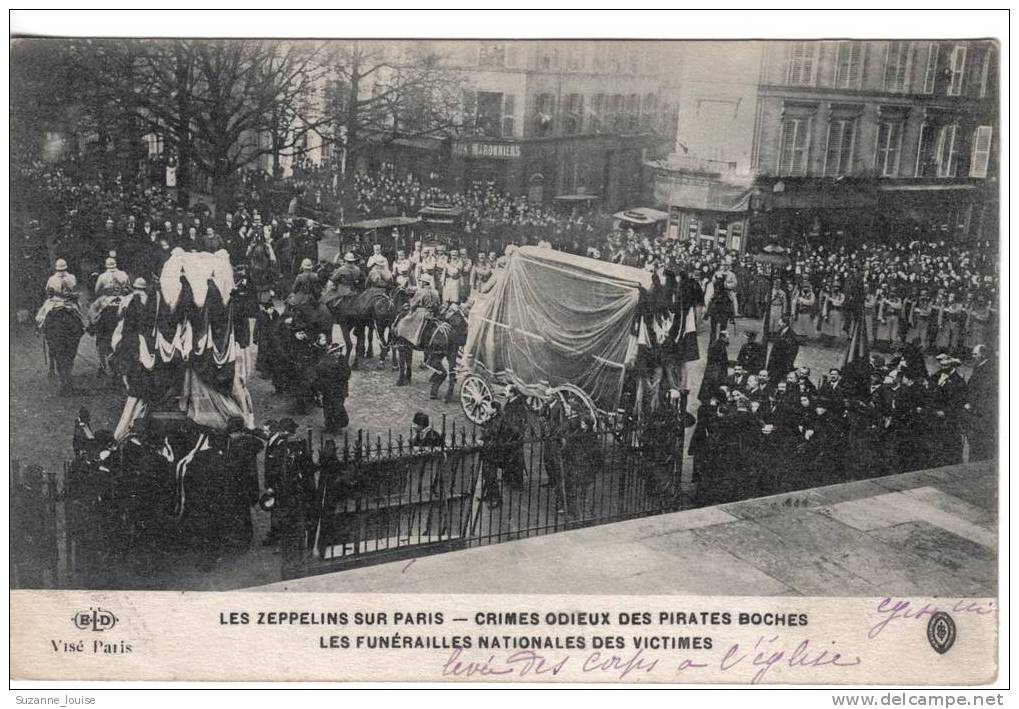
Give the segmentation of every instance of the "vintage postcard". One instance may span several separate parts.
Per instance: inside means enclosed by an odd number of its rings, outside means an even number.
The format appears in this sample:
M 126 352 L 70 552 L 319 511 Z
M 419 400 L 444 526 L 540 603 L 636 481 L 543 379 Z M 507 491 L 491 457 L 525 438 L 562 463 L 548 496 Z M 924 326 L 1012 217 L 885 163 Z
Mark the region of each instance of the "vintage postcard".
M 11 680 L 562 682 L 826 685 L 987 685 L 998 677 L 999 574 L 998 357 L 1004 311 L 999 243 L 1002 43 L 993 36 L 861 39 L 827 36 L 789 40 L 11 38 L 10 127 Z M 259 662 L 226 662 L 241 651 Z

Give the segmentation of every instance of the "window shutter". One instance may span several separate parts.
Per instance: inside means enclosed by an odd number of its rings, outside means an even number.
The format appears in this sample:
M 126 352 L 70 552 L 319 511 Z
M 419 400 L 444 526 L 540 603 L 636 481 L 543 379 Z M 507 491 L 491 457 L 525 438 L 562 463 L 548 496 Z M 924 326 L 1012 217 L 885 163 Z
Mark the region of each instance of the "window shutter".
M 780 148 L 778 168 L 778 173 L 782 176 L 789 175 L 791 171 L 795 129 L 795 121 L 787 121 L 782 124 L 782 131 L 780 141 Z
M 514 94 L 503 94 L 503 113 L 501 131 L 503 138 L 512 137 L 514 132 Z
M 938 44 L 935 42 L 928 42 L 928 49 L 925 70 L 923 89 L 923 93 L 929 94 L 933 93 L 937 71 L 938 55 Z
M 970 177 L 986 178 L 990 159 L 993 129 L 992 126 L 978 126 L 975 131 L 974 135 L 970 171 Z
M 947 93 L 952 96 L 957 96 L 961 94 L 963 84 L 964 72 L 966 57 L 966 45 L 955 45 L 952 52 L 950 69 L 951 73 L 949 85 Z
M 915 171 L 915 177 L 919 177 L 923 176 L 924 169 L 925 151 L 929 128 L 925 123 L 920 126 L 920 133 L 918 142 L 917 157 Z

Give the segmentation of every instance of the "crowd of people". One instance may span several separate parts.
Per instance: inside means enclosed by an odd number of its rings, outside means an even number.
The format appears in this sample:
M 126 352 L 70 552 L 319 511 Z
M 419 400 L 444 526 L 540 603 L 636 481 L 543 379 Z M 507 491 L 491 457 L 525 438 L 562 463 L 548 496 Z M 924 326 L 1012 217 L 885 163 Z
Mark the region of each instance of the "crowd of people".
M 972 461 L 994 455 L 997 379 L 993 348 L 997 338 L 998 260 L 994 244 L 933 241 L 898 243 L 861 241 L 850 248 L 790 243 L 788 266 L 772 271 L 752 257 L 696 240 L 669 239 L 654 230 L 609 226 L 600 215 L 559 212 L 478 182 L 455 194 L 388 170 L 354 173 L 350 183 L 358 216 L 376 216 L 389 209 L 412 215 L 428 204 L 459 207 L 464 235 L 503 228 L 503 247 L 483 252 L 417 240 L 411 249 L 370 244 L 364 252 L 343 249 L 333 264 L 320 262 L 321 226 L 300 216 L 293 199 L 280 206 L 265 198 L 271 183 L 252 174 L 243 180 L 236 204 L 215 214 L 202 202 L 183 208 L 165 186 L 133 186 L 117 179 L 89 183 L 48 165 L 34 164 L 19 170 L 20 206 L 29 218 L 12 239 L 14 309 L 22 320 L 50 299 L 78 299 L 82 291 L 91 305 L 80 312 L 86 327 L 97 328 L 102 312 L 136 292 L 156 290 L 162 265 L 176 249 L 229 253 L 244 319 L 254 329 L 241 335 L 260 346 L 257 368 L 280 389 L 294 393 L 296 414 L 321 404 L 329 433 L 347 426 L 348 352 L 332 341 L 332 323 L 316 323 L 316 307 L 331 298 L 349 298 L 371 286 L 405 291 L 409 308 L 436 312 L 444 305 L 463 305 L 488 287 L 517 246 L 527 243 L 648 270 L 663 284 L 680 275 L 701 314 L 712 322 L 699 408 L 689 448 L 704 503 L 963 461 L 964 441 Z M 250 534 L 250 508 L 258 486 L 250 478 L 259 449 L 268 451 L 283 429 L 237 429 L 222 431 L 194 429 L 165 462 L 179 483 L 161 492 L 197 503 L 177 466 L 187 456 L 193 465 L 220 465 L 222 455 L 238 473 L 231 493 L 237 512 L 223 541 Z M 891 355 L 860 358 L 814 383 L 809 370 L 796 362 L 800 345 L 809 342 L 845 348 L 857 317 L 861 317 L 870 343 Z M 109 467 L 111 450 L 122 460 L 138 454 L 156 463 L 155 441 L 142 423 L 126 442 L 75 443 L 81 460 Z M 303 200 L 335 199 L 341 190 L 310 166 L 301 175 Z M 729 356 L 729 335 L 740 323 L 752 329 L 735 359 Z M 757 340 L 764 314 L 771 320 L 771 353 Z M 497 506 L 502 495 L 486 480 L 485 500 Z M 512 482 L 516 464 L 507 459 L 497 465 Z M 958 372 L 964 358 L 973 366 L 968 383 Z M 927 355 L 937 355 L 937 371 L 928 372 Z M 289 339 L 274 344 L 272 332 L 285 332 Z M 100 369 L 110 352 L 100 350 Z M 274 349 L 288 355 L 273 362 Z M 190 478 L 200 490 L 202 474 Z
M 788 318 L 781 319 L 779 336 L 762 368 L 763 353 L 752 331 L 734 360 L 728 360 L 728 336 L 724 330 L 709 349 L 708 364 L 689 450 L 694 462 L 694 477 L 702 502 L 711 504 L 913 470 L 963 463 L 966 445 L 970 462 L 994 457 L 997 427 L 997 362 L 988 345 L 978 344 L 972 351 L 972 371 L 967 381 L 958 370 L 962 361 L 947 353 L 938 354 L 934 371 L 929 371 L 924 354 L 916 343 L 909 343 L 887 358 L 877 353 L 850 361 L 842 368 L 832 368 L 815 384 L 809 367 L 795 364 L 798 346 Z

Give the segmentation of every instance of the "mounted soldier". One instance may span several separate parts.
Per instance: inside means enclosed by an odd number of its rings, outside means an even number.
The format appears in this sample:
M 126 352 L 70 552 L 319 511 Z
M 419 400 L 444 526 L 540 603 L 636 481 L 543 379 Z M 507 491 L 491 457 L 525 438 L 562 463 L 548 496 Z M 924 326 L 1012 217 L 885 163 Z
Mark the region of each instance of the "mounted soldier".
M 95 332 L 97 354 L 99 359 L 98 374 L 102 377 L 109 375 L 108 364 L 109 357 L 112 353 L 111 339 L 117 324 L 120 305 L 123 297 L 131 293 L 131 282 L 127 273 L 119 269 L 115 258 L 109 257 L 105 262 L 106 270 L 98 276 L 95 286 L 95 299 L 88 310 L 88 332 Z
M 86 323 L 85 317 L 80 308 L 77 279 L 68 270 L 67 262 L 63 259 L 56 259 L 54 274 L 49 277 L 46 283 L 46 299 L 36 315 L 37 326 L 44 333 L 50 368 L 50 378 L 55 374 L 59 377 L 61 395 L 73 395 L 72 376 L 73 364 Z

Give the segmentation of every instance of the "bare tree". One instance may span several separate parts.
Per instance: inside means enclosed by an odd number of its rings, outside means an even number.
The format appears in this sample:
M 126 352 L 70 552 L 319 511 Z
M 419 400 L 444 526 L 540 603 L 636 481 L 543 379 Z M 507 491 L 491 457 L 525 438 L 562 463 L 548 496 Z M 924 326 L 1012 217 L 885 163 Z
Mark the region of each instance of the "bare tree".
M 300 155 L 309 149 L 306 137 L 327 123 L 312 99 L 326 67 L 319 61 L 323 45 L 303 42 L 282 43 L 257 40 L 206 41 L 198 40 L 143 43 L 137 53 L 139 94 L 135 96 L 140 117 L 154 130 L 169 131 L 178 154 L 182 183 L 189 183 L 188 167 L 193 161 L 211 181 L 213 198 L 219 207 L 230 202 L 235 174 L 264 155 L 272 155 L 277 173 L 280 157 Z
M 463 80 L 460 74 L 443 65 L 443 56 L 426 43 L 400 43 L 369 41 L 351 41 L 335 46 L 331 52 L 332 72 L 326 99 L 326 109 L 334 120 L 333 142 L 346 151 L 348 161 L 353 161 L 368 145 L 388 142 L 398 137 L 445 134 L 457 128 L 463 96 Z

